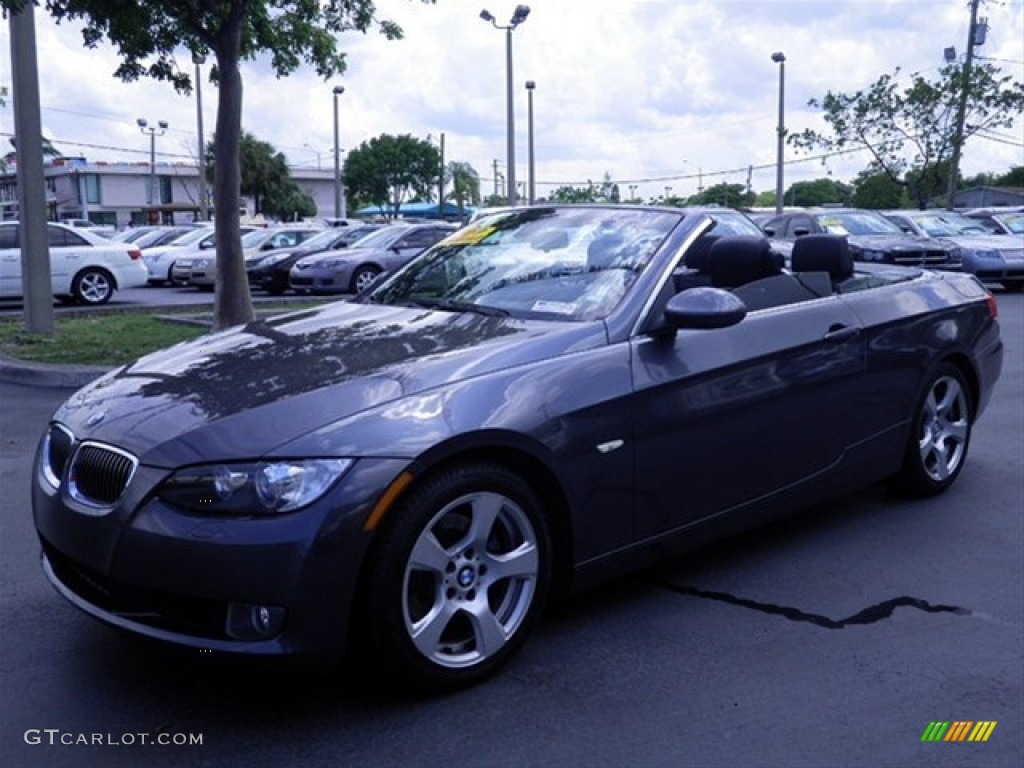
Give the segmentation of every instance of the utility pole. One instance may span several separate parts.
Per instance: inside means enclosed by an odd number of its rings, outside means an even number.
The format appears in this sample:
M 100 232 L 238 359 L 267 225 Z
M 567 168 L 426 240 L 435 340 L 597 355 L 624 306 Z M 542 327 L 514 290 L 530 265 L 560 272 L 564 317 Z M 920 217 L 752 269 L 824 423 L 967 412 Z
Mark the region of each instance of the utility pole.
M 962 147 L 969 85 L 973 60 L 978 11 L 980 0 L 971 0 L 971 11 L 965 58 L 961 76 L 961 90 L 957 113 L 957 119 L 953 144 L 953 153 L 950 165 L 947 190 L 946 209 L 953 210 L 954 206 Z
M 439 194 L 438 218 L 443 220 L 444 216 L 445 182 L 445 134 L 441 131 L 440 138 L 440 163 Z
M 42 157 L 42 141 L 37 58 L 33 3 L 26 3 L 20 11 L 9 11 L 10 40 L 17 162 L 17 170 L 22 277 L 26 330 L 33 334 L 51 334 L 54 330 L 53 294 L 47 228 L 45 187 Z

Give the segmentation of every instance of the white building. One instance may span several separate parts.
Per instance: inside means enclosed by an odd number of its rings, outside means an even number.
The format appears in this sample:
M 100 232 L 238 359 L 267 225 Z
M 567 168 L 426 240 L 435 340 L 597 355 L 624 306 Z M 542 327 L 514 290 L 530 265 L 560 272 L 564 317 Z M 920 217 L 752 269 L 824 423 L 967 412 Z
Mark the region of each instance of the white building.
M 84 158 L 56 158 L 47 160 L 44 169 L 48 214 L 50 220 L 88 219 L 100 225 L 120 228 L 148 223 L 187 223 L 197 219 L 200 211 L 198 167 L 185 163 L 157 163 L 152 170 L 148 162 L 91 162 Z M 293 168 L 290 174 L 301 190 L 312 197 L 317 206 L 317 216 L 325 217 L 334 215 L 333 169 Z M 16 219 L 18 215 L 16 161 L 13 153 L 5 159 L 5 166 L 0 174 L 0 219 Z M 252 214 L 251 203 L 242 198 L 248 214 Z M 156 195 L 151 198 L 149 193 L 151 177 Z M 213 199 L 208 201 L 209 216 L 213 215 Z M 212 185 L 207 185 L 208 193 L 212 195 Z

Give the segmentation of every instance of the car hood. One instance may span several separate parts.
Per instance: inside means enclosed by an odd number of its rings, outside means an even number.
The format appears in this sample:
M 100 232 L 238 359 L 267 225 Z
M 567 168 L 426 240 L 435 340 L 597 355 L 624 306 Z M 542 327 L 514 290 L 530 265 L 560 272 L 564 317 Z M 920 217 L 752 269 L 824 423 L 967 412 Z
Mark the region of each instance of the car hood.
M 144 465 L 171 467 L 200 462 L 260 457 L 273 454 L 274 449 L 311 431 L 366 410 L 446 384 L 604 344 L 606 337 L 603 324 L 534 321 L 412 308 L 338 302 L 320 309 L 295 313 L 209 335 L 150 355 L 101 378 L 74 394 L 56 413 L 55 419 L 67 425 L 78 438 L 112 443 L 135 454 Z
M 874 235 L 848 235 L 848 242 L 853 247 L 868 250 L 876 250 L 890 252 L 932 250 L 938 249 L 947 250 L 953 250 L 957 247 L 946 239 L 906 235 L 872 234 Z

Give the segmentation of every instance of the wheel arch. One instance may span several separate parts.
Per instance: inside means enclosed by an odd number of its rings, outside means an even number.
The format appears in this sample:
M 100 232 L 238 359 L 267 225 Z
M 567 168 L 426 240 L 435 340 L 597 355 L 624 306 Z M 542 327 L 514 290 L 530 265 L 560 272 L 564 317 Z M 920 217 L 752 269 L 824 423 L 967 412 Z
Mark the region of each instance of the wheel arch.
M 390 510 L 402 502 L 410 492 L 431 478 L 459 464 L 478 463 L 492 463 L 509 469 L 528 483 L 539 496 L 550 531 L 553 549 L 553 564 L 551 596 L 555 598 L 566 593 L 571 579 L 573 543 L 569 497 L 563 484 L 549 462 L 542 458 L 540 447 L 526 445 L 528 441 L 523 436 L 492 432 L 483 434 L 462 436 L 458 439 L 435 446 L 415 461 L 411 468 L 412 480 L 404 485 L 392 499 L 381 521 L 385 523 Z
M 972 414 L 977 415 L 980 399 L 980 382 L 978 374 L 968 355 L 959 351 L 946 355 L 938 360 L 935 367 L 947 362 L 956 367 L 964 377 L 969 389 L 970 402 Z

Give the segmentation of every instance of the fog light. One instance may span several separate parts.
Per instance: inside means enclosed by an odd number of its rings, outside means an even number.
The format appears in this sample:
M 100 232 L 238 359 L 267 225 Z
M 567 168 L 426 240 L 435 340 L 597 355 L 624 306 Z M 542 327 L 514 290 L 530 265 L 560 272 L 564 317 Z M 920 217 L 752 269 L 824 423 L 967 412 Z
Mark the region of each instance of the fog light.
M 276 606 L 257 605 L 242 603 L 230 603 L 228 608 L 226 632 L 231 638 L 239 640 L 257 640 L 268 639 L 280 633 L 283 627 L 286 613 L 284 608 Z

